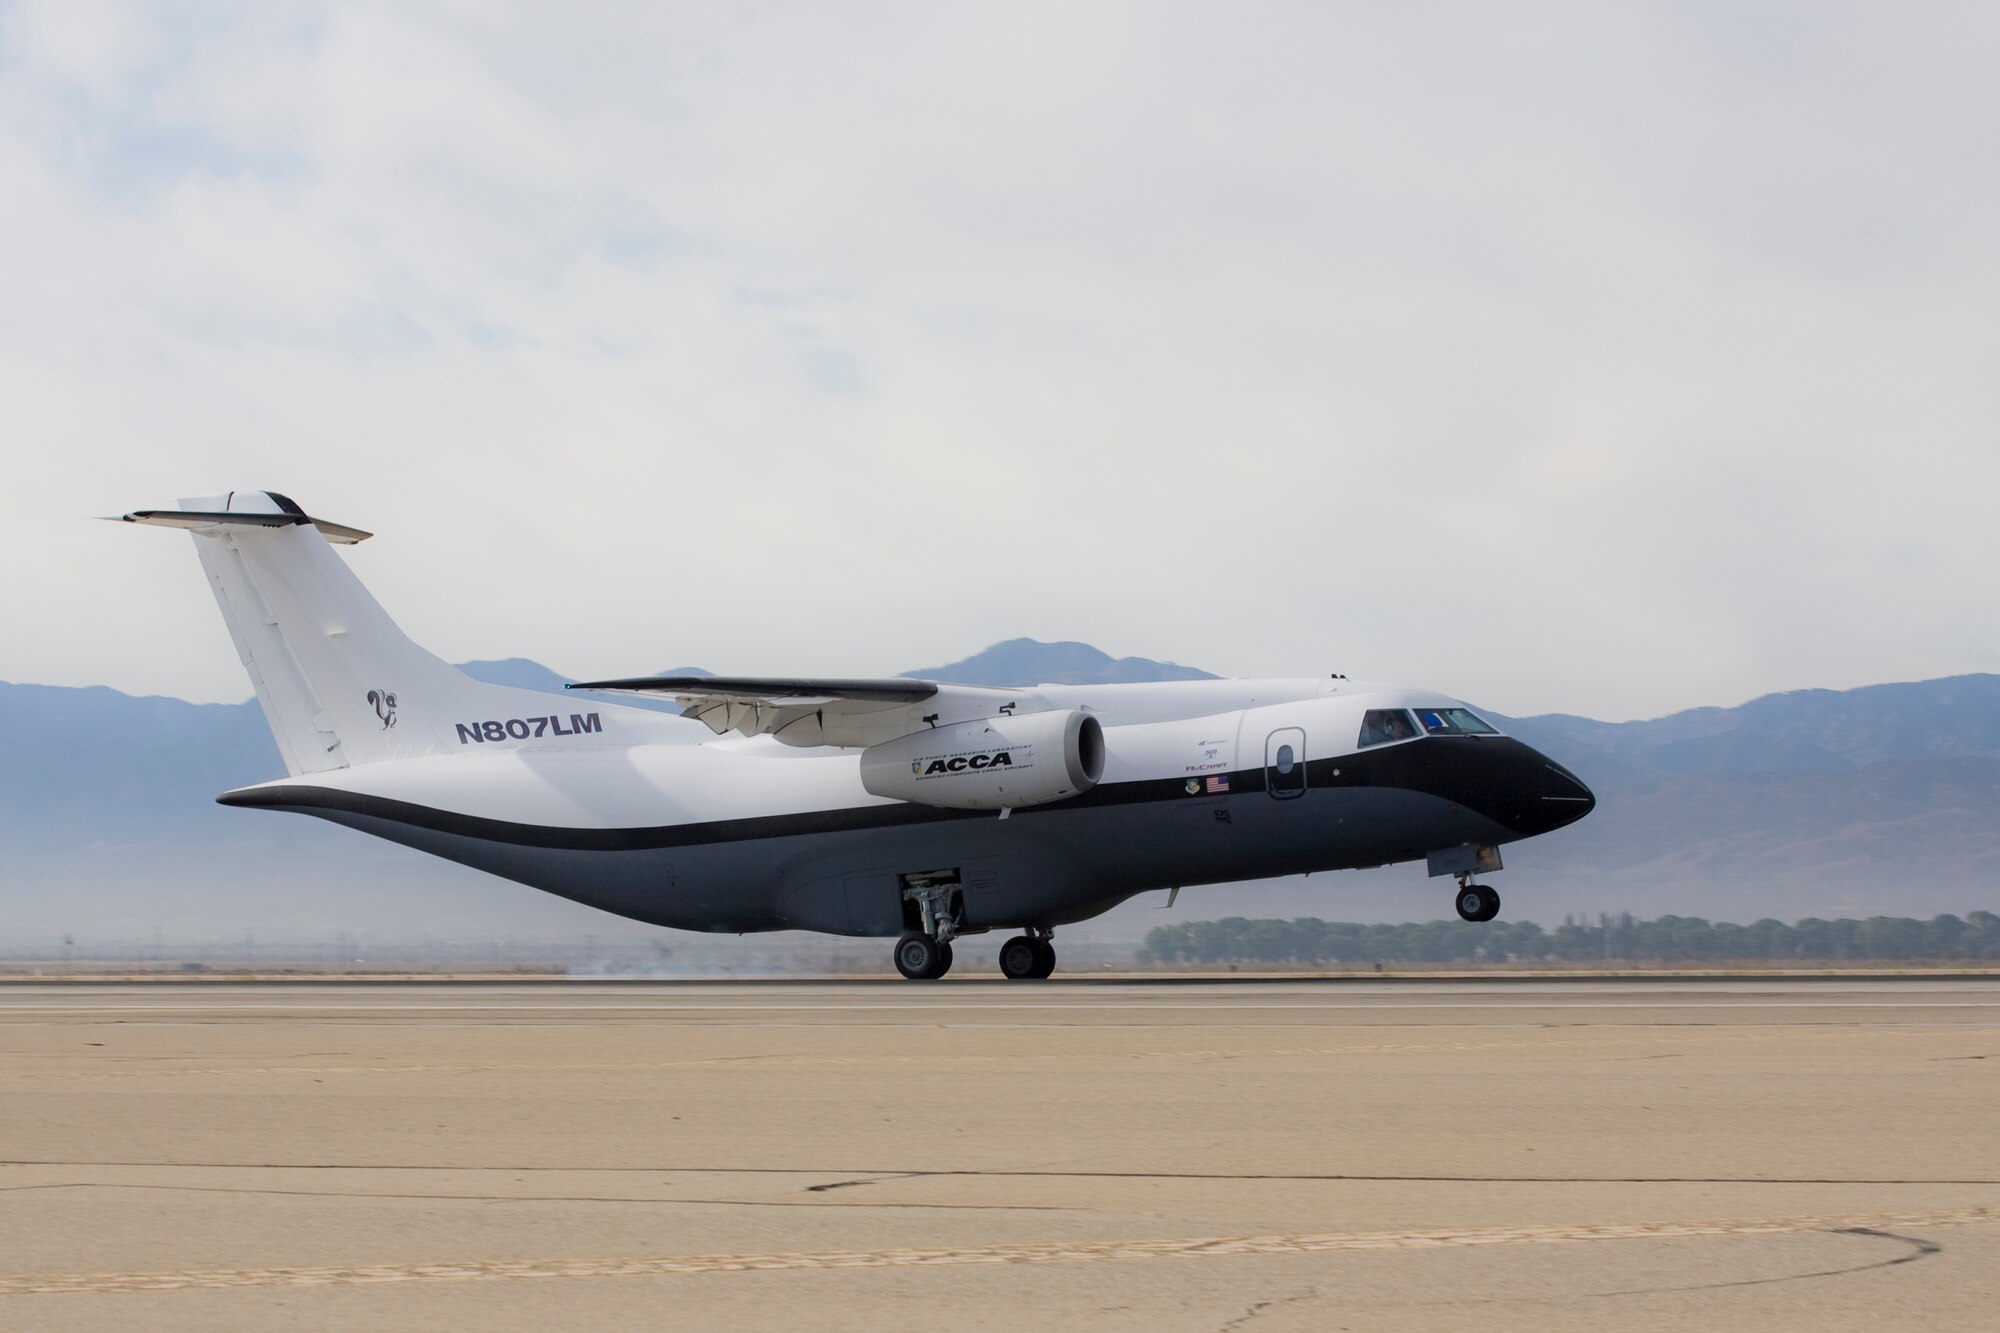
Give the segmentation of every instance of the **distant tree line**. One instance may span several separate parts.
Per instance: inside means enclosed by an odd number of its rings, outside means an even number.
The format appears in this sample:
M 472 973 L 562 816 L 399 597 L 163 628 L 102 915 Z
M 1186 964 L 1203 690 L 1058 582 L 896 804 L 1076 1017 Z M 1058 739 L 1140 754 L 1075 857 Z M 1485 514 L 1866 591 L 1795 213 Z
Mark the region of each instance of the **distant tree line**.
M 1623 961 L 1681 963 L 1865 960 L 1900 961 L 2000 961 L 2000 914 L 1976 910 L 1963 918 L 1947 914 L 1927 920 L 1880 916 L 1863 919 L 1806 919 L 1790 924 L 1768 918 L 1746 925 L 1670 915 L 1644 922 L 1627 913 L 1600 915 L 1595 922 L 1573 916 L 1551 931 L 1527 920 L 1475 924 L 1453 920 L 1388 925 L 1329 922 L 1310 917 L 1292 920 L 1231 918 L 1156 927 L 1149 932 L 1138 955 L 1139 962 L 1341 964 Z

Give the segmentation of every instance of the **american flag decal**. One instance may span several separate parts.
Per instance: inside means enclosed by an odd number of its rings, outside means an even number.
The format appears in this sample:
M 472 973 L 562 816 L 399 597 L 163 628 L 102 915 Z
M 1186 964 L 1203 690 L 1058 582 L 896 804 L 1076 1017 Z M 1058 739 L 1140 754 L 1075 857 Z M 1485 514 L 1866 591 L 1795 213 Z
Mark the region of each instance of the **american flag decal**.
M 1227 793 L 1230 789 L 1227 775 L 1216 775 L 1206 778 L 1206 790 L 1208 794 Z

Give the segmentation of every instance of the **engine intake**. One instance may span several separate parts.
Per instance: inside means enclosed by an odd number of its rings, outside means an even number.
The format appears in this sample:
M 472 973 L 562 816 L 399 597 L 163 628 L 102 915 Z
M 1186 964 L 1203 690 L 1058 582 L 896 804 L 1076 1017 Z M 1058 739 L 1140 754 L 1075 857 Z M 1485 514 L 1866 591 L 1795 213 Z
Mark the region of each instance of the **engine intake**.
M 1105 749 L 1101 725 L 1094 716 L 1075 710 L 995 717 L 921 731 L 864 750 L 860 763 L 861 784 L 873 795 L 939 807 L 961 809 L 999 809 L 1037 805 L 1071 797 L 1093 788 L 1103 775 Z

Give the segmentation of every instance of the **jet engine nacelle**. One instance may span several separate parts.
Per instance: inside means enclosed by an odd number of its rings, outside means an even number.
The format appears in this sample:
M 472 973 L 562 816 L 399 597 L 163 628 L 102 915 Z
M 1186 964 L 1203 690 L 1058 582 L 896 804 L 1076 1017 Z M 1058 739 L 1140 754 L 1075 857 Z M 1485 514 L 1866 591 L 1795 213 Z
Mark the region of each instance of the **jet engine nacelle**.
M 1070 797 L 1093 788 L 1102 776 L 1105 753 L 1101 724 L 1086 712 L 1069 710 L 994 717 L 920 731 L 864 750 L 860 762 L 861 783 L 870 794 L 927 805 L 960 809 L 999 809 L 1037 805 Z

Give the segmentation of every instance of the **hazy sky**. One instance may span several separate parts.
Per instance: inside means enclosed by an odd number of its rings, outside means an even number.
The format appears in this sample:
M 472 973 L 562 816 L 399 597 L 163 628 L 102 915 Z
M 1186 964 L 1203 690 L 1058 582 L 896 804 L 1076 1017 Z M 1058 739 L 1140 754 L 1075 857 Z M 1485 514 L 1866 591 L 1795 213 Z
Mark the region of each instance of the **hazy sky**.
M 954 659 L 1012 635 L 1075 639 L 1236 675 L 1345 673 L 1429 683 L 1502 710 L 1632 717 L 1785 689 L 2000 670 L 2000 11 L 1989 5 L 634 5 L 131 5 L 0 5 L 0 607 L 0 678 L 237 700 L 249 692 L 184 536 L 82 521 L 191 495 L 265 486 L 378 535 L 350 558 L 412 636 L 450 659 L 528 655 L 570 674 L 623 674 L 688 663 L 734 672 L 883 674 Z

